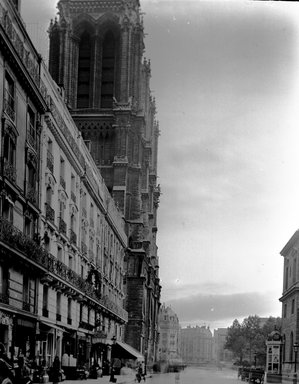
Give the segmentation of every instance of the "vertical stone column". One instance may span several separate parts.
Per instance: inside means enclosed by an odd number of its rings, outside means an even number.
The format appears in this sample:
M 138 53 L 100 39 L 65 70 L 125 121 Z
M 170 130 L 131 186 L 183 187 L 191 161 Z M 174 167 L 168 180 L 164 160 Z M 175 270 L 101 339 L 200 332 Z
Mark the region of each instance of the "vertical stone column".
M 121 29 L 121 52 L 120 63 L 121 61 L 120 68 L 120 102 L 127 102 L 128 98 L 128 66 L 129 62 L 128 58 L 129 54 L 129 21 L 128 19 L 124 19 Z

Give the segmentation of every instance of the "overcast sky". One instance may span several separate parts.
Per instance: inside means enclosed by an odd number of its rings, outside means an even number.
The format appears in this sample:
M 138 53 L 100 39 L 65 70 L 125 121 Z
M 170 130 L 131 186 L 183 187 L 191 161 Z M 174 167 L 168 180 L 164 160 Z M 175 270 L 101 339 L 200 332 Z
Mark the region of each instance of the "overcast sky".
M 208 325 L 213 328 L 230 326 L 234 318 L 242 319 L 248 315 L 281 316 L 281 306 L 279 301 L 282 291 L 282 258 L 279 253 L 299 225 L 299 64 L 298 60 L 299 42 L 299 3 L 282 2 L 204 1 L 140 1 L 144 13 L 146 57 L 151 60 L 152 68 L 151 88 L 156 99 L 161 133 L 159 145 L 159 182 L 163 191 L 158 216 L 158 240 L 162 289 L 162 301 L 171 306 L 178 315 L 182 325 Z M 36 5 L 36 0 L 22 0 L 23 16 L 40 47 L 40 51 L 45 55 L 44 33 L 56 12 L 56 0 L 43 0 Z

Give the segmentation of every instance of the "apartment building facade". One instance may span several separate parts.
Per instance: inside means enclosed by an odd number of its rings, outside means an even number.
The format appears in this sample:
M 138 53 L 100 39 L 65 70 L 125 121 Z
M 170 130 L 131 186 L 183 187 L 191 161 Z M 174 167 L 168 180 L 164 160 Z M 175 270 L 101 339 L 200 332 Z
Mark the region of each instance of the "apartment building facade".
M 0 0 L 0 102 L 1 118 L 0 229 L 0 341 L 5 344 L 9 357 L 16 357 L 23 354 L 41 364 L 51 365 L 55 355 L 59 356 L 66 370 L 84 363 L 90 365 L 96 360 L 102 363 L 111 359 L 111 346 L 118 342 L 124 346 L 124 326 L 128 320 L 128 314 L 124 307 L 124 262 L 127 239 L 123 217 L 111 196 L 66 106 L 63 91 L 52 79 L 41 58 L 32 44 L 20 15 L 20 5 L 18 1 Z
M 209 327 L 203 326 L 197 326 L 193 327 L 189 326 L 181 329 L 181 353 L 183 362 L 188 365 L 195 365 L 208 364 L 212 362 L 212 356 L 213 338 L 212 333 Z
M 159 335 L 160 333 L 159 342 L 159 362 L 162 370 L 166 370 L 173 366 L 179 367 L 182 365 L 181 356 L 181 329 L 178 317 L 171 307 L 167 306 L 163 304 L 160 309 L 159 316 Z

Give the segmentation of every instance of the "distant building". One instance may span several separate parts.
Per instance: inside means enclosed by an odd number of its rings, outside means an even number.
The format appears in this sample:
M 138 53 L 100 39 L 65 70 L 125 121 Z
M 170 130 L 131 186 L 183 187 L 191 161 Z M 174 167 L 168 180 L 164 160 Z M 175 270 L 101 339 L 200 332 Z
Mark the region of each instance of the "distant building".
M 299 293 L 298 289 L 299 285 L 298 259 L 299 239 L 299 230 L 297 230 L 282 250 L 281 253 L 284 259 L 283 284 L 283 292 L 280 300 L 282 304 L 282 326 L 281 330 L 282 340 L 282 375 L 288 375 L 295 372 L 295 363 L 294 365 L 295 358 L 294 343 L 299 342 L 299 329 L 298 325 L 299 319 L 298 309 L 299 303 Z
M 212 352 L 213 338 L 212 333 L 209 327 L 203 326 L 199 326 L 193 327 L 187 326 L 189 327 L 181 329 L 181 353 L 184 364 L 185 363 L 188 365 L 197 365 L 204 364 L 212 362 Z
M 213 360 L 214 360 L 216 364 L 220 364 L 222 362 L 231 362 L 233 358 L 233 356 L 232 352 L 226 349 L 225 350 L 226 339 L 228 331 L 227 328 L 220 328 L 214 330 L 213 347 Z
M 178 317 L 171 307 L 167 307 L 163 304 L 160 310 L 159 315 L 159 329 L 160 333 L 159 348 L 159 360 L 161 364 L 165 363 L 166 365 L 173 364 L 177 362 L 181 361 L 180 346 L 181 348 L 180 331 L 180 326 Z

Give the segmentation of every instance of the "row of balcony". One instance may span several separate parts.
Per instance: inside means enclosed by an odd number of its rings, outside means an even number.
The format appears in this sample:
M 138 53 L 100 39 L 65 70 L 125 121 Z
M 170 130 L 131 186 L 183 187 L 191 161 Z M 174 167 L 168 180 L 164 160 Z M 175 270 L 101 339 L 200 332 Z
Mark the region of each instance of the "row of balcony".
M 79 275 L 56 258 L 42 247 L 34 242 L 31 238 L 26 236 L 18 229 L 5 219 L 0 218 L 0 241 L 21 252 L 26 255 L 27 258 L 35 262 L 43 268 L 44 268 L 49 272 L 59 277 L 64 281 L 71 285 L 76 289 L 83 293 L 87 297 L 91 298 L 107 309 L 113 312 L 127 322 L 128 314 L 124 309 L 113 302 L 106 296 L 101 297 L 100 292 L 95 289 L 93 285 L 89 283 Z

